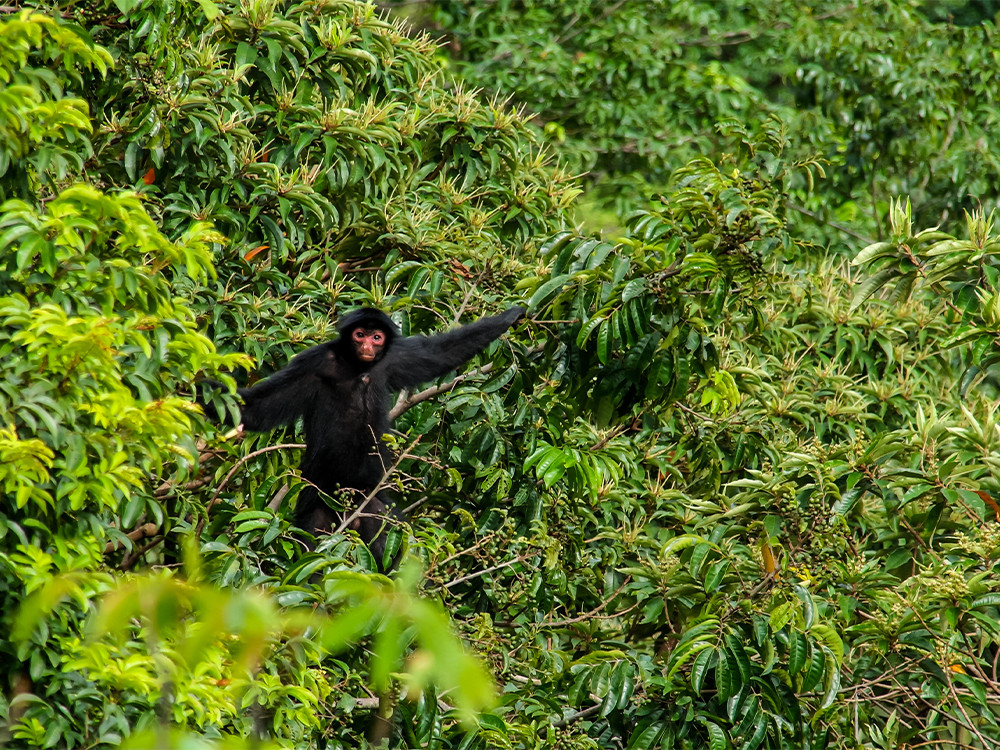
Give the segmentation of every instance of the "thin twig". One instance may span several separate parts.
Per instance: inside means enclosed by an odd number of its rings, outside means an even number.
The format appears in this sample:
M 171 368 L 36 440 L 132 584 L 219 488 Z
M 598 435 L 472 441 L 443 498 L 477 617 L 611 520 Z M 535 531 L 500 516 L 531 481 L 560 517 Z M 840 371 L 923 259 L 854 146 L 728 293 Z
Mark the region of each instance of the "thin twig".
M 586 28 L 595 26 L 610 16 L 626 2 L 626 0 L 619 0 L 604 9 L 600 15 L 592 21 L 587 24 L 564 36 L 556 39 L 556 43 L 563 46 L 566 42 L 582 33 Z M 580 16 L 578 16 L 566 28 L 570 28 Z
M 953 680 L 947 670 L 943 670 L 947 681 L 948 687 L 955 699 L 955 702 L 959 710 L 965 718 L 967 727 L 977 737 L 981 743 L 983 748 L 987 748 L 991 746 L 984 736 L 980 733 L 972 719 L 966 710 L 962 701 L 958 693 L 955 688 Z
M 147 552 L 165 540 L 165 535 L 160 535 L 145 545 L 140 549 L 125 557 L 122 562 L 118 567 L 122 572 L 128 570 Z
M 601 439 L 590 448 L 590 452 L 594 452 L 603 449 L 612 440 L 622 434 L 628 429 L 628 425 L 621 425 L 610 430 L 606 436 Z
M 790 201 L 786 203 L 788 208 L 823 223 L 868 245 L 873 244 L 874 240 L 858 233 L 846 226 L 822 217 L 818 214 Z
M 772 584 L 778 572 L 777 569 L 769 572 L 742 598 L 749 599 L 755 596 L 768 586 Z M 724 620 L 730 617 L 739 609 L 738 605 L 732 605 L 723 618 Z
M 195 536 L 200 536 L 212 508 L 218 500 L 221 493 L 229 481 L 242 466 L 252 459 L 267 452 L 284 449 L 304 449 L 306 446 L 302 444 L 278 444 L 280 445 L 268 446 L 252 452 L 246 456 L 239 459 L 229 472 L 225 476 L 213 495 L 206 507 L 204 515 L 201 519 L 196 529 Z
M 417 436 L 403 452 L 397 457 L 392 466 L 387 469 L 382 478 L 372 491 L 367 495 L 354 512 L 347 516 L 334 533 L 339 533 L 344 531 L 351 523 L 362 515 L 370 502 L 386 487 L 386 482 L 395 472 L 402 460 L 409 457 L 411 451 L 420 440 L 422 436 Z
M 464 312 L 468 306 L 474 291 L 478 288 L 478 279 L 468 286 L 462 301 L 454 317 L 453 323 L 459 323 Z M 480 279 L 485 271 L 485 270 L 478 275 Z
M 524 684 L 530 684 L 536 686 L 541 686 L 543 683 L 541 679 L 535 678 L 531 678 L 521 675 L 511 675 L 509 679 Z
M 425 495 L 402 510 L 401 512 L 404 517 L 408 517 L 411 512 L 425 503 L 430 499 L 430 495 Z
M 212 477 L 206 476 L 178 485 L 169 481 L 165 482 L 154 490 L 154 497 L 161 499 L 172 496 L 176 490 L 186 491 L 198 489 L 210 483 Z
M 459 584 L 482 576 L 501 569 L 515 565 L 529 558 L 537 555 L 537 552 L 532 551 L 524 554 L 514 559 L 468 575 L 461 577 L 443 585 L 443 588 L 449 589 Z
M 596 619 L 608 619 L 625 614 L 638 606 L 638 603 L 622 612 L 611 615 L 597 616 L 597 613 L 606 608 L 621 592 L 632 579 L 629 575 L 619 588 L 615 590 L 611 596 L 597 607 L 591 611 L 577 617 L 555 622 L 544 622 L 540 624 L 545 627 L 554 628 L 572 624 L 593 618 Z
M 475 550 L 496 536 L 496 531 L 487 535 L 469 547 L 453 554 L 439 562 L 432 563 L 431 567 L 428 571 L 428 573 L 437 567 L 442 566 L 454 559 L 463 555 L 468 554 Z
M 598 712 L 602 707 L 603 701 L 586 709 L 581 710 L 562 718 L 551 722 L 550 726 L 557 728 L 562 727 Z
M 430 387 L 424 390 L 406 397 L 401 396 L 389 414 L 390 421 L 394 421 L 400 416 L 415 405 L 440 394 L 449 391 L 468 378 L 489 373 L 495 364 L 491 362 L 479 368 L 461 374 L 446 383 Z

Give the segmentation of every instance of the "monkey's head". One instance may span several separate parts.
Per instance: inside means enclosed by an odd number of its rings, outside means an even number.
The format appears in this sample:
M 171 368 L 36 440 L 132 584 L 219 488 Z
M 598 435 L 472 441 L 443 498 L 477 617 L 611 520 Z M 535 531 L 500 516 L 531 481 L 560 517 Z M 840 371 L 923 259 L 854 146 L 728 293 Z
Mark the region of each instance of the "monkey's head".
M 364 365 L 371 365 L 383 357 L 395 337 L 399 335 L 399 330 L 385 313 L 375 308 L 361 308 L 346 315 L 338 324 L 337 328 L 344 346 L 358 362 Z

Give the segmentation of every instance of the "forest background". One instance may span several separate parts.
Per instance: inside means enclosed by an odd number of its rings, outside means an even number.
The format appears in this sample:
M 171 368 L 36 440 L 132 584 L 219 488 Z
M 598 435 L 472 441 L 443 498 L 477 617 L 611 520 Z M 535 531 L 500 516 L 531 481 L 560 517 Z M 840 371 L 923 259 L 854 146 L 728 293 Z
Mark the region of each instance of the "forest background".
M 0 6 L 0 662 L 5 744 L 13 748 L 418 747 L 451 748 L 987 748 L 1000 746 L 1000 421 L 1000 236 L 993 217 L 1000 197 L 1000 41 L 995 0 L 617 0 L 432 0 L 379 7 L 354 0 L 128 0 L 79 2 Z M 333 534 L 308 551 L 291 528 L 301 436 L 294 431 L 237 439 L 209 424 L 193 401 L 196 380 L 272 372 L 305 346 L 331 339 L 337 316 L 361 304 L 387 309 L 406 334 L 441 330 L 519 302 L 529 317 L 460 374 L 398 402 L 392 481 L 410 518 L 390 539 L 405 562 L 388 578 L 350 533 Z

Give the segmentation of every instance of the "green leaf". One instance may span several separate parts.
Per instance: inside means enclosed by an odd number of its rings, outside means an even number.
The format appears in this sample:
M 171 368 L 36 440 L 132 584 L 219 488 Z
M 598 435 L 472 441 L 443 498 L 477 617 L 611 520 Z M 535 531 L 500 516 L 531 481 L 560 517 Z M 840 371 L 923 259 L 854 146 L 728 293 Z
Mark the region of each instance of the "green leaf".
M 643 278 L 638 278 L 630 281 L 626 284 L 621 297 L 623 303 L 627 302 L 644 294 L 646 290 L 646 280 Z
M 715 677 L 716 688 L 719 699 L 724 701 L 728 699 L 739 690 L 734 687 L 734 682 L 737 676 L 733 674 L 735 665 L 727 657 L 727 652 L 723 649 L 718 652 L 719 658 L 716 666 Z
M 626 661 L 620 661 L 615 665 L 610 674 L 607 692 L 604 697 L 600 714 L 602 716 L 607 716 L 618 707 L 621 698 L 625 683 L 627 674 L 631 667 Z
M 714 649 L 704 649 L 695 657 L 694 662 L 691 666 L 691 687 L 696 693 L 700 693 L 705 684 L 705 679 L 708 675 L 710 669 L 715 666 L 718 652 Z
M 285 253 L 285 242 L 281 231 L 273 219 L 267 216 L 261 215 L 259 220 L 274 252 L 280 257 L 284 257 Z
M 852 311 L 858 308 L 860 305 L 894 277 L 901 274 L 896 268 L 886 268 L 867 278 L 858 286 L 853 296 L 850 308 Z
M 528 301 L 527 306 L 530 312 L 535 312 L 553 299 L 563 288 L 572 277 L 571 274 L 562 274 L 551 279 L 540 286 L 534 293 Z
M 652 719 L 645 719 L 640 722 L 635 731 L 631 733 L 627 746 L 628 750 L 651 750 L 658 747 L 660 738 L 665 730 L 665 725 L 657 718 Z M 644 727 L 642 722 L 648 722 Z
M 747 684 L 750 680 L 752 671 L 750 661 L 745 649 L 739 639 L 731 634 L 726 635 L 727 650 L 732 656 L 738 668 L 742 684 Z
M 803 634 L 796 631 L 789 632 L 789 674 L 793 676 L 799 673 L 805 665 L 809 650 L 807 639 Z
M 989 699 L 986 688 L 980 681 L 967 674 L 960 672 L 953 672 L 951 675 L 952 679 L 968 688 L 975 700 L 976 701 L 964 700 L 963 702 L 971 706 L 984 707 L 988 705 Z
M 824 690 L 820 705 L 820 709 L 825 709 L 833 705 L 838 696 L 841 684 L 840 667 L 840 663 L 843 657 L 836 657 L 832 652 L 827 652 L 827 660 L 826 669 L 824 677 Z
M 210 22 L 220 15 L 221 11 L 216 3 L 211 0 L 197 0 L 207 20 Z
M 714 643 L 709 640 L 703 640 L 689 642 L 683 646 L 679 646 L 672 652 L 668 664 L 669 666 L 667 678 L 671 678 L 702 651 L 714 647 Z M 721 668 L 722 657 L 720 655 L 720 666 L 716 669 Z M 719 679 L 717 670 L 716 680 Z
M 760 710 L 758 705 L 759 713 L 756 718 L 753 731 L 749 738 L 745 741 L 741 747 L 745 750 L 754 750 L 762 744 L 767 734 L 768 723 L 768 718 L 767 714 Z
M 618 695 L 616 706 L 618 710 L 625 710 L 629 705 L 635 693 L 636 681 L 636 670 L 631 662 L 623 661 L 621 667 L 624 677 Z
M 851 266 L 859 266 L 869 262 L 877 258 L 894 257 L 898 255 L 898 251 L 895 243 L 891 242 L 877 242 L 864 247 L 851 262 Z
M 598 332 L 597 343 L 597 352 L 599 360 L 602 364 L 606 364 L 612 359 L 612 353 L 615 343 L 612 320 L 603 320 Z
M 595 316 L 589 320 L 586 324 L 582 326 L 576 340 L 577 347 L 582 348 L 585 346 L 587 340 L 595 329 L 604 322 L 605 318 L 599 316 Z
M 709 736 L 709 742 L 708 746 L 709 750 L 726 750 L 728 747 L 728 738 L 724 729 L 717 724 L 711 721 L 705 720 L 705 726 Z
M 241 41 L 237 45 L 235 60 L 237 66 L 250 65 L 254 63 L 258 55 L 258 49 L 250 44 Z
M 844 656 L 844 647 L 843 642 L 840 636 L 833 627 L 823 624 L 816 624 L 807 632 L 828 648 L 838 664 L 842 663 Z
M 993 607 L 1000 606 L 1000 592 L 991 592 L 978 597 L 970 604 L 971 608 L 976 609 L 983 607 Z
M 801 690 L 805 692 L 813 690 L 823 677 L 828 653 L 821 647 L 813 647 L 808 669 L 803 678 Z

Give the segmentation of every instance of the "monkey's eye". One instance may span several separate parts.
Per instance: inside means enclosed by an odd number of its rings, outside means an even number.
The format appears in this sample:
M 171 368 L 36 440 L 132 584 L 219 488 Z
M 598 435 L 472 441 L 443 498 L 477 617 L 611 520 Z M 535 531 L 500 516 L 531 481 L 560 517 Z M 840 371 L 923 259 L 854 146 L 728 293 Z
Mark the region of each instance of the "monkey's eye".
M 379 344 L 383 343 L 384 339 L 384 335 L 380 332 L 374 332 L 371 337 L 374 343 Z
M 359 328 L 353 331 L 352 337 L 355 341 L 360 342 L 365 339 L 365 331 Z

